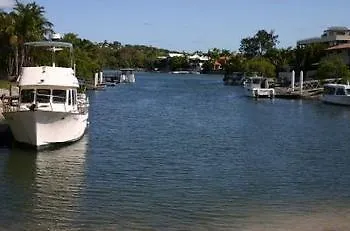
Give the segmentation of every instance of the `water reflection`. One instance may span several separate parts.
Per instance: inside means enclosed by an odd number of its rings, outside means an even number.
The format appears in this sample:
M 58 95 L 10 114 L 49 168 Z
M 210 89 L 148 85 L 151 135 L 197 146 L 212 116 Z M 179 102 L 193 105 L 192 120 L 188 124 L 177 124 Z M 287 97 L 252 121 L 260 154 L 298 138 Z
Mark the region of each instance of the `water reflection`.
M 27 230 L 46 229 L 64 229 L 71 226 L 78 211 L 80 194 L 84 184 L 85 164 L 85 157 L 87 150 L 88 134 L 79 141 L 71 145 L 62 147 L 58 149 L 38 152 L 32 150 L 12 149 L 8 155 L 8 159 L 5 165 L 4 178 L 5 182 L 2 188 L 2 198 L 4 198 L 5 205 L 1 211 L 0 219 L 1 227 L 12 230 L 22 229 Z

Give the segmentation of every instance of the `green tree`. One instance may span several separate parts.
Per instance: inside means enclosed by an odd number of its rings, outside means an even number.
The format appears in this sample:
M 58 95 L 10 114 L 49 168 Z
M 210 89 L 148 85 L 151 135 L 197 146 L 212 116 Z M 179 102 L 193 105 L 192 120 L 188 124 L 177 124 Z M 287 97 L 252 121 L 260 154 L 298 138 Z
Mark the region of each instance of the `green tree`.
M 241 41 L 240 49 L 239 49 L 245 56 L 250 57 L 255 57 L 260 56 L 260 57 L 264 55 L 271 49 L 275 48 L 278 43 L 279 43 L 278 39 L 278 35 L 275 35 L 273 29 L 272 31 L 268 32 L 264 30 L 260 30 L 252 37 L 243 38 Z
M 25 52 L 23 44 L 29 41 L 33 41 L 42 40 L 46 36 L 53 32 L 53 24 L 46 19 L 45 15 L 45 11 L 44 7 L 38 5 L 34 2 L 26 4 L 17 1 L 13 11 L 15 22 L 15 36 L 17 36 L 16 47 L 17 45 L 19 51 L 21 55 L 19 65 L 16 66 L 16 75 L 18 75 L 18 70 L 19 66 L 23 65 L 24 61 Z M 18 53 L 15 55 L 18 56 Z
M 275 67 L 269 60 L 265 58 L 257 57 L 258 58 L 253 58 L 247 61 L 246 66 L 247 64 L 247 72 L 254 73 L 258 73 L 256 74 L 262 75 L 266 77 L 275 77 L 276 75 L 275 71 Z
M 326 48 L 329 47 L 325 44 L 318 43 L 320 44 L 311 44 L 304 47 L 297 47 L 295 50 L 295 57 L 294 66 L 296 70 L 305 70 L 303 71 L 313 70 L 317 69 L 317 66 L 323 57 L 325 57 L 326 53 Z
M 233 55 L 235 56 L 231 56 L 230 59 L 228 59 L 226 64 L 223 67 L 225 71 L 226 74 L 230 74 L 234 72 L 245 72 L 247 68 L 246 64 L 246 60 L 243 56 L 239 55 Z
M 326 57 L 322 59 L 319 66 L 317 70 L 317 76 L 319 79 L 336 78 L 342 78 L 343 82 L 346 82 L 350 80 L 350 71 L 348 67 L 345 63 L 343 59 L 338 55 L 332 55 Z

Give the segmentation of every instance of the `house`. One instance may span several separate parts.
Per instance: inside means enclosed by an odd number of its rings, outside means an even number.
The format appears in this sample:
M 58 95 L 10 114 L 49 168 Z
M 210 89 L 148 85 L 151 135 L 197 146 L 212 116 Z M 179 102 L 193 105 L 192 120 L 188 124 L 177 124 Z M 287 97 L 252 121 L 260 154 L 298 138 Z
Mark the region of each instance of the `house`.
M 344 63 L 350 66 L 350 43 L 344 43 L 346 44 L 342 44 L 331 47 L 327 49 L 328 54 L 334 54 L 338 55 L 343 59 Z
M 313 44 L 320 43 L 327 44 L 329 47 L 338 45 L 343 44 L 350 43 L 350 29 L 346 27 L 329 27 L 328 29 L 324 31 L 322 35 L 319 37 L 310 38 L 297 41 L 297 46 L 305 46 Z

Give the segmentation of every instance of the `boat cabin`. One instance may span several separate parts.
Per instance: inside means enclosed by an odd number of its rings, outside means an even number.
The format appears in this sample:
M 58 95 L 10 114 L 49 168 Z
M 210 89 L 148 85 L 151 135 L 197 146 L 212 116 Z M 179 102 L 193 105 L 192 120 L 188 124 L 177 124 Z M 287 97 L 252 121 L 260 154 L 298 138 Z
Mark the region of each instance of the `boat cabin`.
M 36 87 L 30 88 L 30 87 L 26 88 L 28 87 L 20 89 L 19 102 L 21 109 L 26 110 L 24 109 L 34 110 L 41 109 L 39 110 L 60 111 L 65 112 L 70 111 L 75 109 L 76 111 L 78 105 L 77 100 L 78 98 L 77 89 L 64 89 L 56 87 L 48 87 L 40 88 Z
M 126 68 L 124 69 L 120 69 L 121 74 L 120 77 L 120 83 L 126 82 L 127 83 L 131 83 L 135 82 L 135 78 L 134 69 L 130 68 Z
M 72 57 L 72 44 L 68 43 L 51 41 L 44 41 L 40 42 L 25 43 L 27 55 L 25 62 L 22 68 L 21 73 L 17 80 L 19 91 L 19 110 L 33 110 L 66 112 L 77 111 L 78 107 L 79 93 L 78 95 L 79 82 L 75 75 L 75 70 Z M 36 48 L 41 49 L 44 51 L 49 51 L 51 58 L 51 64 L 48 66 L 48 60 L 35 60 L 35 51 L 28 51 L 28 48 Z M 56 62 L 56 52 L 65 49 L 63 48 L 68 48 L 70 61 L 61 62 L 58 66 Z M 63 55 L 61 57 L 69 58 Z
M 328 95 L 345 96 L 350 96 L 350 85 L 340 84 L 327 84 L 323 86 L 325 87 L 324 88 L 323 95 Z
M 248 86 L 252 87 L 250 88 L 255 88 L 268 89 L 269 87 L 268 79 L 267 78 L 259 77 L 250 77 L 245 81 L 245 85 Z

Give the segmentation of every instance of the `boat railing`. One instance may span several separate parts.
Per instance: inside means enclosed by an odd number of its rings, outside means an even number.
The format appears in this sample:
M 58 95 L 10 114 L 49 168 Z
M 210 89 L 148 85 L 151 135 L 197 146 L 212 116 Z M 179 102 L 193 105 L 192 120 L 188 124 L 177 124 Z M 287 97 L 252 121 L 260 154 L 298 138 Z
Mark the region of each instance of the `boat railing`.
M 2 97 L 1 95 L 2 108 L 2 112 L 14 112 L 19 110 L 19 97 L 17 96 L 7 96 L 3 95 Z
M 3 96 L 1 97 L 2 107 L 2 112 L 13 112 L 20 111 L 21 109 L 19 102 L 19 96 Z M 88 99 L 85 94 L 77 94 L 77 108 L 79 113 L 85 113 L 88 111 L 89 103 Z M 26 108 L 25 110 L 34 110 L 38 108 L 43 108 L 48 106 L 50 107 L 49 111 L 54 111 L 54 106 L 51 100 L 46 104 L 42 105 L 34 104 L 34 103 Z M 51 95 L 43 94 L 35 94 L 38 96 L 51 97 Z M 62 103 L 64 107 L 64 112 L 68 112 L 66 103 Z M 52 96 L 52 97 L 64 99 L 66 97 L 56 96 Z
M 84 114 L 88 112 L 89 104 L 89 102 L 87 96 L 83 93 L 78 93 L 77 96 L 77 102 L 78 112 L 82 114 Z

